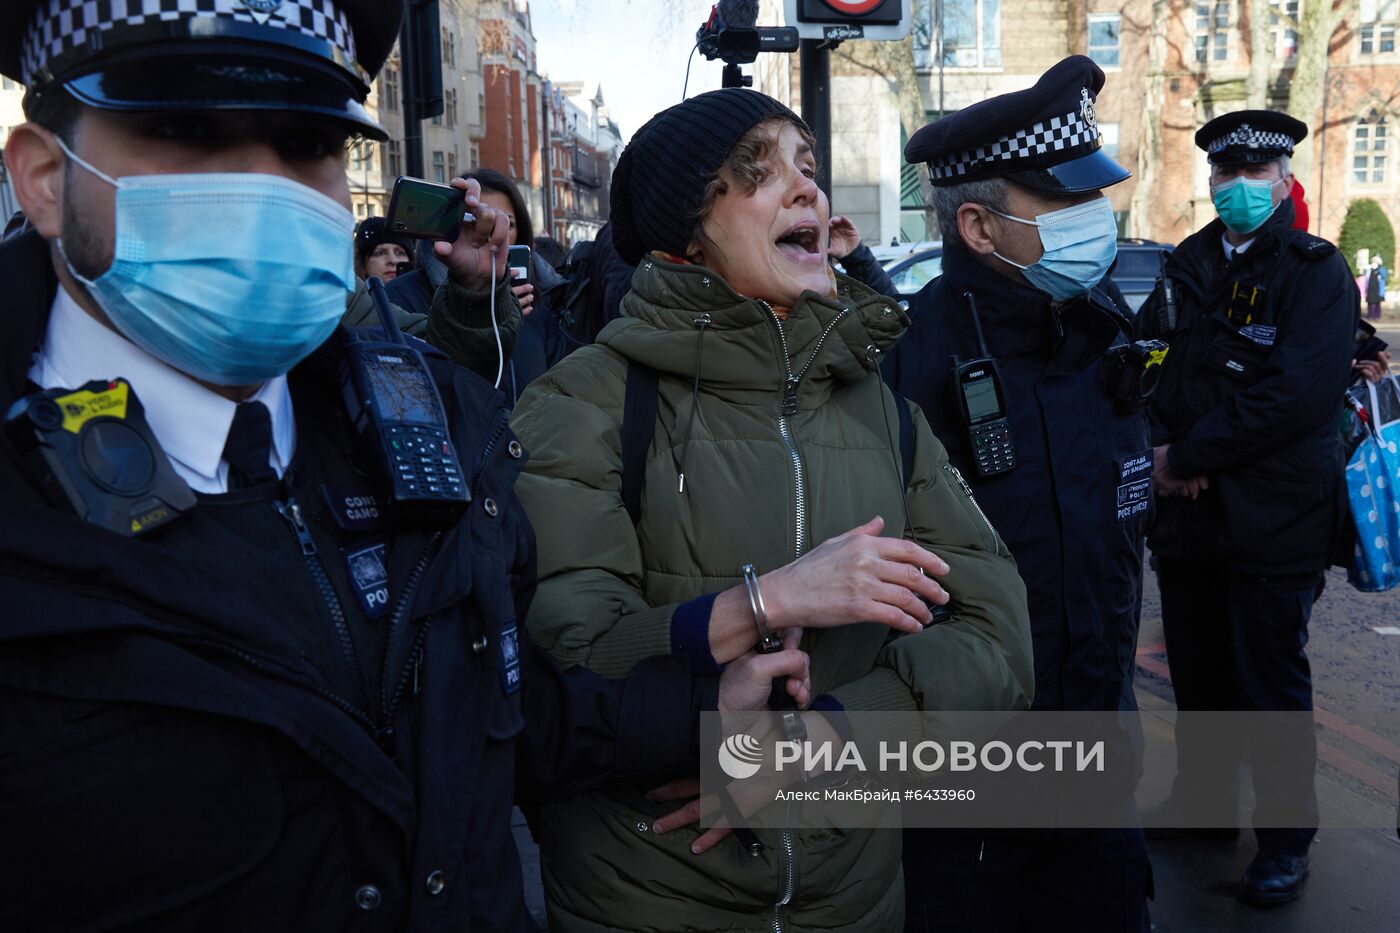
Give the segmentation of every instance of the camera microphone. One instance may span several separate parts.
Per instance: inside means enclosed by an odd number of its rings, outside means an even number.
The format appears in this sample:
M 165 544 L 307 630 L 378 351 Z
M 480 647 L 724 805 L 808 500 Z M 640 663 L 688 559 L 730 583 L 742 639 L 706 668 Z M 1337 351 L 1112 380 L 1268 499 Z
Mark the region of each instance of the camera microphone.
M 720 20 L 730 28 L 737 28 L 750 29 L 756 28 L 760 7 L 758 0 L 721 0 L 716 6 L 716 11 Z

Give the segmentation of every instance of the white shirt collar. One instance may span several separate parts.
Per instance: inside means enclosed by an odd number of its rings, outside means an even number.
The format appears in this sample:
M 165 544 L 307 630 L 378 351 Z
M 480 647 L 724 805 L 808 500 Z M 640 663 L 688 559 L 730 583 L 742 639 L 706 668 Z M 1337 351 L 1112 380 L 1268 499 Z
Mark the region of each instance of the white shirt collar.
M 221 456 L 237 405 L 146 352 L 86 313 L 61 286 L 54 299 L 43 344 L 28 374 L 29 379 L 43 388 L 76 388 L 91 380 L 126 379 L 143 405 L 148 424 L 179 475 L 198 493 L 226 493 L 228 466 Z M 278 376 L 266 382 L 250 400 L 265 403 L 271 416 L 273 443 L 270 464 L 280 477 L 290 464 L 295 450 L 295 422 L 286 376 Z
M 1235 256 L 1246 252 L 1253 242 L 1254 238 L 1245 241 L 1238 245 L 1231 244 L 1226 234 L 1222 234 L 1221 241 L 1225 256 L 1227 261 L 1232 261 Z

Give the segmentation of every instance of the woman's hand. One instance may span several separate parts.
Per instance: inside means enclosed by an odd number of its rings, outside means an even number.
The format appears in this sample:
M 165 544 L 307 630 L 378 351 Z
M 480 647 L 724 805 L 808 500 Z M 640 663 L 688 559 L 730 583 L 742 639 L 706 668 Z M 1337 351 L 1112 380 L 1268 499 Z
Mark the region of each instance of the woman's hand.
M 452 280 L 470 291 L 481 292 L 490 290 L 494 285 L 491 274 L 493 254 L 495 258 L 496 278 L 501 278 L 509 273 L 507 252 L 510 223 L 505 215 L 480 201 L 481 185 L 475 180 L 455 178 L 450 185 L 466 192 L 464 211 L 472 213 L 477 217 L 474 223 L 462 223 L 456 242 L 438 242 L 434 244 L 435 255 L 445 264 Z
M 829 241 L 828 254 L 839 261 L 845 258 L 860 245 L 861 239 L 859 230 L 847 216 L 836 216 L 831 218 L 829 226 Z
M 771 629 L 792 627 L 821 628 L 874 621 L 904 632 L 917 632 L 932 621 L 932 613 L 920 597 L 938 605 L 946 604 L 950 596 L 932 577 L 946 575 L 950 569 L 942 559 L 911 541 L 879 537 L 885 522 L 880 517 L 827 541 L 793 563 L 762 576 L 759 583 Z
M 533 309 L 534 293 L 534 285 L 530 284 L 520 284 L 512 287 L 512 290 L 518 300 L 523 317 L 528 317 L 531 313 Z

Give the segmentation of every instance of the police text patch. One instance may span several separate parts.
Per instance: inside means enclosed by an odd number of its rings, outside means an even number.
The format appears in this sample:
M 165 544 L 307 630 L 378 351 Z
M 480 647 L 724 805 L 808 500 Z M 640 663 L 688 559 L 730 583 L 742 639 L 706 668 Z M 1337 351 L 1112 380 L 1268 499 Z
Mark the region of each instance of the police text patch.
M 503 691 L 508 694 L 516 692 L 520 688 L 521 678 L 518 626 L 513 618 L 503 627 L 501 635 L 501 675 Z
M 1153 468 L 1153 451 L 1149 449 L 1139 454 L 1118 461 L 1118 485 L 1116 489 L 1116 519 L 1122 522 L 1144 513 L 1151 507 L 1152 487 L 1151 476 Z
M 371 619 L 381 618 L 389 609 L 389 584 L 384 544 L 363 547 L 352 547 L 343 549 L 346 562 L 348 580 L 366 616 Z
M 1257 324 L 1250 324 L 1240 328 L 1238 332 L 1241 336 L 1261 346 L 1272 347 L 1276 343 L 1277 331 L 1277 326 Z

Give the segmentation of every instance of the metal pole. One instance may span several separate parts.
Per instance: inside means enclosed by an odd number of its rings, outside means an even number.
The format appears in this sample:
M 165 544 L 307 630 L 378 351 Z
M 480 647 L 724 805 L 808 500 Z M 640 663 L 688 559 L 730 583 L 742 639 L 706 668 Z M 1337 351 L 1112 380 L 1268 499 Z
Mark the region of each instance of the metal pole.
M 831 194 L 831 130 L 830 47 L 825 40 L 801 40 L 799 55 L 801 104 L 803 118 L 811 129 L 816 140 L 816 152 L 818 168 L 817 184 L 830 200 Z
M 942 118 L 944 114 L 944 0 L 935 0 L 937 13 L 937 40 L 936 44 L 938 71 L 938 119 Z
M 1317 144 L 1320 151 L 1318 160 L 1319 172 L 1319 177 L 1317 208 L 1317 236 L 1322 236 L 1325 201 L 1326 167 L 1326 139 L 1330 89 L 1332 76 L 1330 72 L 1330 63 L 1325 63 L 1323 79 L 1324 85 L 1324 93 L 1322 111 L 1322 119 L 1317 138 Z
M 424 156 L 417 76 L 415 21 L 412 10 L 407 10 L 400 33 L 400 72 L 404 126 L 404 175 L 421 179 L 424 175 Z

